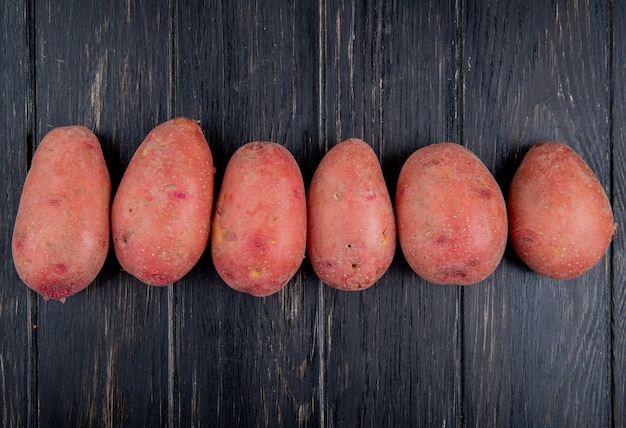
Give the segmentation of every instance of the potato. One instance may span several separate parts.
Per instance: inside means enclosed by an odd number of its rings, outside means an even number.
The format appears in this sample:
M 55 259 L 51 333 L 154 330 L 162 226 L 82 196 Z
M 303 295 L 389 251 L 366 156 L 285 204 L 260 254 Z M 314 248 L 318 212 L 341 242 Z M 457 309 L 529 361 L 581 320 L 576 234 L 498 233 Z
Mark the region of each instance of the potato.
M 315 272 L 323 282 L 334 288 L 348 291 L 365 289 L 371 286 L 386 272 L 394 257 L 396 242 L 396 229 L 393 208 L 378 159 L 369 145 L 358 139 L 353 138 L 337 144 L 324 156 L 313 177 L 308 194 L 308 254 Z
M 207 247 L 210 230 L 214 185 L 214 171 L 212 154 L 199 124 L 189 118 L 178 117 L 161 124 L 152 130 L 138 148 L 125 171 L 113 202 L 111 218 L 113 240 L 116 256 L 123 269 L 146 284 L 157 286 L 163 286 L 179 280 L 193 268 Z
M 302 263 L 306 248 L 306 204 L 303 180 L 299 167 L 290 152 L 284 147 L 272 142 L 250 142 L 239 148 L 232 156 L 226 168 L 214 215 L 211 248 L 214 265 L 221 278 L 233 289 L 256 296 L 267 296 L 281 290 L 294 275 Z
M 468 285 L 476 283 L 488 277 L 496 268 L 502 259 L 507 240 L 507 216 L 505 202 L 501 190 L 490 172 L 474 153 L 462 146 L 454 143 L 439 143 L 416 150 L 403 165 L 398 180 L 396 198 L 396 210 L 400 246 L 409 265 L 419 276 L 434 284 Z
M 617 224 L 613 222 L 613 214 L 607 195 L 593 172 L 581 157 L 568 146 L 557 142 L 543 142 L 533 146 L 523 159 L 512 181 L 507 197 L 509 214 L 510 238 L 512 246 L 521 259 L 534 271 L 549 278 L 558 279 L 570 279 L 581 275 L 596 265 L 605 254 L 616 231 Z
M 87 128 L 80 126 L 68 126 L 53 129 L 43 138 L 34 155 L 25 181 L 12 237 L 12 250 L 14 263 L 19 276 L 27 286 L 41 294 L 46 301 L 52 299 L 64 302 L 66 298 L 86 288 L 96 277 L 102 268 L 109 249 L 109 215 L 111 195 L 111 182 L 100 144 L 96 136 Z

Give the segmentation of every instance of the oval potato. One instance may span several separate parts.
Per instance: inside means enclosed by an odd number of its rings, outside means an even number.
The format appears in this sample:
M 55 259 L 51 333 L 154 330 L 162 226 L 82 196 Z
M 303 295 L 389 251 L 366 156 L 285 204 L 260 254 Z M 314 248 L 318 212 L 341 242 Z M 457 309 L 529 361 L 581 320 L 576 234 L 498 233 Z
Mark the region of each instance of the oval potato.
M 388 269 L 393 259 L 396 243 L 396 229 L 393 208 L 378 159 L 370 146 L 361 140 L 353 138 L 336 145 L 324 156 L 313 177 L 308 194 L 308 254 L 314 270 L 321 280 L 333 288 L 349 291 L 366 289 L 374 284 Z
M 18 274 L 27 286 L 41 294 L 45 300 L 54 299 L 64 302 L 66 298 L 86 288 L 96 277 L 104 264 L 109 246 L 109 220 L 111 193 L 111 181 L 99 141 L 89 129 L 81 126 L 69 126 L 52 129 L 42 140 L 35 152 L 24 185 L 14 227 L 12 243 L 13 260 Z
M 604 190 L 594 173 L 580 156 L 567 145 L 555 141 L 535 144 L 524 157 L 512 181 L 507 197 L 509 210 L 510 240 L 516 253 L 534 271 L 549 278 L 558 279 L 570 279 L 581 275 L 596 265 L 605 254 L 616 231 L 617 224 L 613 222 L 613 215 L 610 203 Z
M 214 185 L 214 169 L 211 151 L 198 123 L 188 118 L 178 117 L 163 123 L 152 130 L 138 148 L 130 162 L 123 176 L 113 202 L 111 217 L 113 242 L 117 258 L 123 269 L 146 284 L 157 286 L 163 286 L 179 280 L 193 268 L 207 247 L 210 230 Z
M 211 242 L 212 258 L 218 274 L 233 289 L 256 296 L 266 296 L 281 290 L 294 275 L 302 263 L 306 248 L 306 204 L 303 180 L 299 167 L 290 152 L 282 146 L 271 142 L 250 142 L 239 148 L 232 156 L 226 168 L 220 192 L 216 202 Z
M 467 285 L 476 283 L 488 277 L 496 268 L 502 259 L 507 240 L 507 219 L 506 206 L 501 190 L 490 172 L 476 155 L 463 146 L 453 143 L 442 143 L 431 145 L 417 150 L 409 157 L 403 166 L 398 179 L 396 198 L 396 212 L 400 245 L 407 262 L 419 276 L 435 284 Z

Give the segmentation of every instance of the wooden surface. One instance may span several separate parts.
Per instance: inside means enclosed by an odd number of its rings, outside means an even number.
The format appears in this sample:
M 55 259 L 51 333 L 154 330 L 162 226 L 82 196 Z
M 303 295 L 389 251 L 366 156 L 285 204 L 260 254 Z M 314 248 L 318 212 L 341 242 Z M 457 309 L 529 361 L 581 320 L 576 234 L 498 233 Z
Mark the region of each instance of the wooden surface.
M 499 1 L 491 0 L 423 1 L 162 1 L 5 0 L 0 7 L 0 120 L 2 263 L 0 278 L 0 426 L 337 426 L 511 426 L 626 427 L 626 224 L 626 103 L 626 4 L 621 1 Z M 391 268 L 375 287 L 355 293 L 338 292 L 320 283 L 307 260 L 285 290 L 264 299 L 234 292 L 219 279 L 207 254 L 183 280 L 164 288 L 148 287 L 121 271 L 112 251 L 95 283 L 63 304 L 45 301 L 20 282 L 11 259 L 10 240 L 22 186 L 35 147 L 50 128 L 72 124 L 87 125 L 100 138 L 115 189 L 135 149 L 154 126 L 179 114 L 199 120 L 215 157 L 217 186 L 231 153 L 250 140 L 274 140 L 290 149 L 301 166 L 306 185 L 325 152 L 339 141 L 353 136 L 367 140 L 378 155 L 392 196 L 402 162 L 417 148 L 443 141 L 457 141 L 474 151 L 493 173 L 505 193 L 524 152 L 535 142 L 548 139 L 567 142 L 588 161 L 609 195 L 621 230 L 605 257 L 592 271 L 572 281 L 552 281 L 534 274 L 508 249 L 498 270 L 482 283 L 464 288 L 428 284 L 412 272 L 398 249 Z

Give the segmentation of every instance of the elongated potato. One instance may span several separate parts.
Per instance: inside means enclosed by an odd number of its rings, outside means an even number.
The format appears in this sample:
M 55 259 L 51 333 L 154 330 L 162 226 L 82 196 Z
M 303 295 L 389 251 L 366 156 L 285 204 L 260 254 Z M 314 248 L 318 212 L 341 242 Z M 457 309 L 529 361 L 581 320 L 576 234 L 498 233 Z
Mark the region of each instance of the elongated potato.
M 251 142 L 242 146 L 233 154 L 226 168 L 220 192 L 216 202 L 211 241 L 212 258 L 218 274 L 233 289 L 256 296 L 266 296 L 281 290 L 294 275 L 302 263 L 306 248 L 306 204 L 303 180 L 299 167 L 290 152 L 282 146 L 269 142 Z
M 96 277 L 104 264 L 109 246 L 109 218 L 111 194 L 111 182 L 100 144 L 96 136 L 87 128 L 80 126 L 69 126 L 52 129 L 42 140 L 33 157 L 31 167 L 26 178 L 14 227 L 12 246 L 14 263 L 19 276 L 27 286 L 41 294 L 45 300 L 54 299 L 64 302 L 66 298 L 86 288 Z
M 611 206 L 603 188 L 593 172 L 581 157 L 568 146 L 557 142 L 545 142 L 534 145 L 525 156 L 514 177 L 508 193 L 510 236 L 512 246 L 521 259 L 533 270 L 540 274 L 553 279 L 570 279 L 581 275 L 596 265 L 605 254 L 618 227 L 614 221 Z
M 399 175 L 396 197 L 396 211 L 399 239 L 402 251 L 411 268 L 421 277 L 435 284 L 469 285 L 487 278 L 496 268 L 502 259 L 507 240 L 507 216 L 505 202 L 499 186 L 489 171 L 476 155 L 461 145 L 450 143 L 439 143 L 416 150 L 406 161 Z
M 193 268 L 207 247 L 210 230 L 214 185 L 214 169 L 211 151 L 199 125 L 189 118 L 179 117 L 170 120 L 154 128 L 138 148 L 127 168 L 114 198 L 111 217 L 113 239 L 116 256 L 122 268 L 146 284 L 157 286 L 163 286 L 179 280 Z
M 393 260 L 396 242 L 396 229 L 393 208 L 378 159 L 369 145 L 358 139 L 353 138 L 337 144 L 324 156 L 313 177 L 308 194 L 308 253 L 314 270 L 323 282 L 334 288 L 348 291 L 365 289 L 373 285 L 386 271 Z

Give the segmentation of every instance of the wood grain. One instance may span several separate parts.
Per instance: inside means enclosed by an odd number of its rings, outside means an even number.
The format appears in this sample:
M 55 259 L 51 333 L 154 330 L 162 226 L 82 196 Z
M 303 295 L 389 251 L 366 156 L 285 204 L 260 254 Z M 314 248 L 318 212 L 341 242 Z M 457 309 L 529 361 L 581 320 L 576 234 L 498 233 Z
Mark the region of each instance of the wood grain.
M 428 4 L 421 2 L 372 2 L 328 1 L 323 12 L 324 31 L 323 46 L 323 138 L 328 148 L 350 137 L 361 138 L 370 144 L 379 156 L 392 198 L 401 166 L 411 152 L 422 146 L 442 141 L 458 140 L 460 127 L 457 100 L 459 92 L 456 70 L 459 45 L 456 22 L 457 11 L 454 3 Z M 329 426 L 341 426 L 348 423 L 370 426 L 444 426 L 456 424 L 461 418 L 460 340 L 461 336 L 459 288 L 453 287 L 437 287 L 422 281 L 410 270 L 398 247 L 394 263 L 384 277 L 368 290 L 350 293 L 338 291 L 324 286 L 325 343 L 323 347 L 325 420 Z
M 626 426 L 626 221 L 626 162 L 626 106 L 624 102 L 626 98 L 626 33 L 626 2 L 614 2 L 613 21 L 611 28 L 614 32 L 612 39 L 613 54 L 612 61 L 612 109 L 613 115 L 611 123 L 612 127 L 612 142 L 613 148 L 612 157 L 613 165 L 611 185 L 614 217 L 618 224 L 618 231 L 612 245 L 613 254 L 612 263 L 613 274 L 612 279 L 611 307 L 612 322 L 611 337 L 612 371 L 612 405 L 613 427 Z
M 217 192 L 228 159 L 239 146 L 251 140 L 274 140 L 290 149 L 301 167 L 306 185 L 325 152 L 340 141 L 353 136 L 367 141 L 378 154 L 392 198 L 401 165 L 416 148 L 443 141 L 457 141 L 474 151 L 492 171 L 505 193 L 517 167 L 532 144 L 547 139 L 567 142 L 588 162 L 611 197 L 620 231 L 626 214 L 626 141 L 626 43 L 626 3 L 606 0 L 508 2 L 500 0 L 414 1 L 248 1 L 171 0 L 162 2 L 47 0 L 6 0 L 0 7 L 0 137 L 2 257 L 0 299 L 0 426 L 599 426 L 626 427 L 626 241 L 621 230 L 606 257 L 590 272 L 575 280 L 561 282 L 545 279 L 527 269 L 509 247 L 496 273 L 482 283 L 468 287 L 440 287 L 424 282 L 410 270 L 398 246 L 392 267 L 377 285 L 360 293 L 339 292 L 320 283 L 307 260 L 285 290 L 263 299 L 232 291 L 216 274 L 208 251 L 189 275 L 170 287 L 148 287 L 121 271 L 112 250 L 96 282 L 64 303 L 45 302 L 20 281 L 12 264 L 10 240 L 22 186 L 34 147 L 52 127 L 78 123 L 92 128 L 101 141 L 115 190 L 135 149 L 155 125 L 181 114 L 199 120 L 214 154 Z
M 32 393 L 31 386 L 30 310 L 28 289 L 20 280 L 14 267 L 11 252 L 11 242 L 14 222 L 27 169 L 29 148 L 32 136 L 32 115 L 30 93 L 30 73 L 29 26 L 26 21 L 29 12 L 25 3 L 17 0 L 5 2 L 0 7 L 0 44 L 4 47 L 0 52 L 0 60 L 3 70 L 0 74 L 0 91 L 3 95 L 0 104 L 0 127 L 3 143 L 0 147 L 0 175 L 2 179 L 0 213 L 2 260 L 0 268 L 0 425 L 5 427 L 16 426 L 25 426 L 30 422 L 29 400 Z
M 559 140 L 568 143 L 587 160 L 604 185 L 610 184 L 609 97 L 608 87 L 609 77 L 609 10 L 604 4 L 532 1 L 511 9 L 509 2 L 481 2 L 467 1 L 464 17 L 464 143 L 478 155 L 495 174 L 502 187 L 506 189 L 519 162 L 531 145 L 542 140 Z M 587 274 L 575 280 L 564 282 L 551 281 L 529 271 L 510 250 L 501 266 L 484 284 L 466 289 L 464 303 L 465 315 L 464 367 L 466 424 L 473 426 L 541 425 L 578 426 L 608 426 L 611 422 L 608 396 L 610 372 L 608 303 L 611 277 L 607 258 Z
M 86 290 L 69 298 L 65 304 L 38 300 L 36 339 L 37 378 L 36 403 L 37 418 L 33 425 L 82 426 L 156 426 L 169 422 L 170 413 L 170 345 L 169 338 L 171 303 L 170 289 L 150 288 L 121 271 L 112 253 L 98 279 Z M 170 58 L 169 9 L 147 2 L 113 2 L 103 1 L 83 3 L 49 1 L 35 3 L 35 21 L 37 142 L 52 127 L 73 124 L 85 125 L 93 130 L 101 141 L 115 189 L 135 149 L 150 129 L 169 116 Z
M 250 140 L 273 141 L 288 148 L 301 166 L 307 184 L 316 160 L 320 158 L 318 88 L 318 15 L 316 3 L 279 1 L 231 5 L 214 2 L 183 2 L 176 8 L 176 114 L 189 115 L 200 121 L 215 156 L 217 189 L 229 158 L 237 148 Z M 178 397 L 180 419 L 182 426 L 195 426 L 207 422 L 215 426 L 319 426 L 321 407 L 318 389 L 320 376 L 319 347 L 321 336 L 318 308 L 318 283 L 307 261 L 282 291 L 265 298 L 256 298 L 230 289 L 215 273 L 208 254 L 198 268 L 176 285 L 177 308 L 175 318 L 179 340 Z

